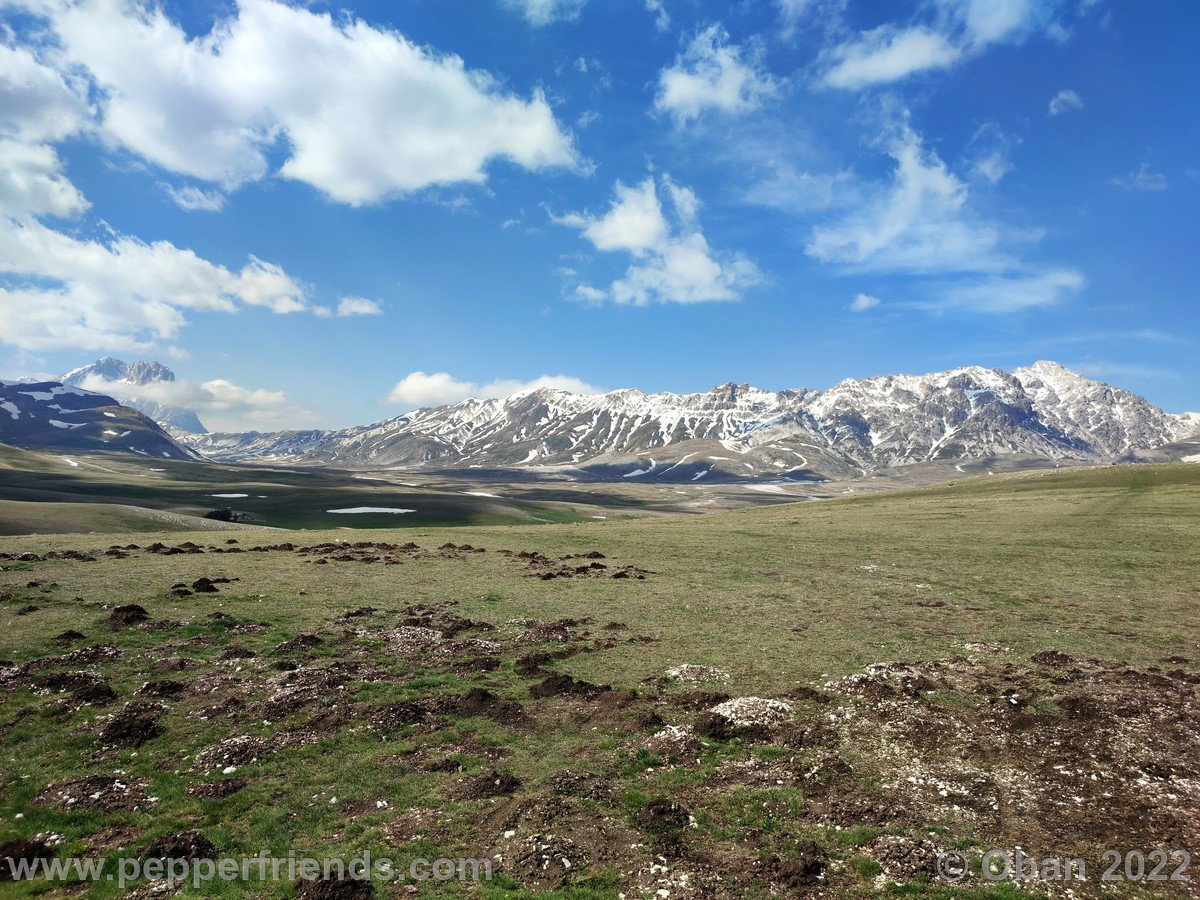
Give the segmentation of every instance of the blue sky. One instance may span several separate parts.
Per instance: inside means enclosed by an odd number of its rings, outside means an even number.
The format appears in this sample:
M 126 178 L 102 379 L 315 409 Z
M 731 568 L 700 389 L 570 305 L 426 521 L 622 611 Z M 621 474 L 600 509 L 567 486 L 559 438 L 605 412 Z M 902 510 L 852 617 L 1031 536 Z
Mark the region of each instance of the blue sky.
M 1194 50 L 1200 5 L 1002 0 L 701 2 L 697 0 L 409 0 L 338 7 L 259 0 L 146 4 L 124 0 L 0 0 L 0 374 L 59 373 L 103 354 L 166 360 L 181 376 L 175 395 L 219 427 L 337 426 L 380 419 L 410 407 L 545 383 L 582 389 L 700 390 L 730 379 L 769 388 L 825 387 L 845 377 L 979 364 L 1009 368 L 1047 357 L 1141 393 L 1170 411 L 1200 408 L 1196 247 L 1200 229 L 1200 65 Z

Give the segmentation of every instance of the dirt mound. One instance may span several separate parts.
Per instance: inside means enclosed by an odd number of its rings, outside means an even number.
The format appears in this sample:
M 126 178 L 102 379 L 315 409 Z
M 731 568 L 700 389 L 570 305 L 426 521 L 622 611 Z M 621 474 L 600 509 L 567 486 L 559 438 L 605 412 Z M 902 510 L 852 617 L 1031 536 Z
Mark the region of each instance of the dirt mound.
M 784 724 L 793 718 L 793 706 L 786 701 L 749 696 L 736 698 L 719 703 L 709 711 L 713 714 L 724 717 L 738 727 L 769 727 Z
M 789 891 L 811 887 L 819 883 L 823 876 L 828 862 L 826 850 L 811 840 L 800 840 L 788 849 L 792 852 L 785 856 L 775 856 L 770 860 L 769 865 L 773 880 Z
M 88 672 L 72 671 L 61 673 L 54 673 L 40 680 L 37 686 L 42 689 L 57 693 L 69 692 L 75 703 L 97 706 L 105 706 L 117 700 L 117 695 L 105 681 L 97 676 Z
M 301 652 L 317 648 L 324 644 L 324 640 L 319 635 L 308 633 L 310 634 L 301 634 L 281 643 L 274 648 L 273 653 L 286 653 Z
M 459 795 L 461 799 L 484 799 L 512 795 L 521 788 L 522 784 L 521 780 L 512 774 L 492 770 L 464 783 Z
M 149 858 L 194 860 L 207 859 L 217 859 L 217 849 L 204 835 L 197 831 L 192 830 L 173 834 L 164 835 L 155 839 L 142 850 L 142 856 Z
M 124 709 L 108 719 L 99 733 L 99 740 L 102 746 L 138 747 L 150 740 L 163 734 L 165 730 L 158 721 L 165 711 L 165 707 L 155 704 L 132 702 L 126 705 Z
M 530 692 L 531 697 L 538 699 L 559 696 L 568 696 L 592 699 L 604 693 L 612 690 L 611 686 L 605 685 L 598 685 L 563 674 L 553 674 L 531 687 Z
M 1075 658 L 1063 652 L 1052 650 L 1046 650 L 1033 654 L 1031 659 L 1036 665 L 1057 668 L 1065 668 L 1075 663 Z
M 59 656 L 43 658 L 31 661 L 24 666 L 24 672 L 33 672 L 52 667 L 69 667 L 93 665 L 118 659 L 123 655 L 123 651 L 115 647 L 101 645 L 87 648 L 81 648 Z
M 147 621 L 150 617 L 147 611 L 141 606 L 137 604 L 128 604 L 114 608 L 108 618 L 108 623 L 111 628 L 118 629 L 129 627 Z
M 512 724 L 525 722 L 527 717 L 520 703 L 501 698 L 486 689 L 476 687 L 469 690 L 456 701 L 455 712 L 461 716 L 481 716 L 503 724 Z
M 109 812 L 145 808 L 151 802 L 145 793 L 145 783 L 127 778 L 109 775 L 96 775 L 72 780 L 49 786 L 36 795 L 32 802 L 34 805 L 64 809 L 93 809 Z
M 15 880 L 13 869 L 23 861 L 30 863 L 40 860 L 50 859 L 57 855 L 54 849 L 44 840 L 36 837 L 29 839 L 20 839 L 7 841 L 0 844 L 0 882 Z
M 254 762 L 270 754 L 269 746 L 261 739 L 250 735 L 236 735 L 224 739 L 203 749 L 196 754 L 193 764 L 194 770 L 202 772 L 213 772 L 229 770 L 232 768 Z
M 419 700 L 405 701 L 378 708 L 371 717 L 372 728 L 383 731 L 396 731 L 408 726 L 424 723 L 431 715 L 447 711 L 452 704 L 440 698 L 424 698 Z
M 347 877 L 339 879 L 331 873 L 330 877 L 317 880 L 300 880 L 295 883 L 297 900 L 367 900 L 375 896 L 375 890 L 370 881 Z
M 160 699 L 173 699 L 184 693 L 187 689 L 187 685 L 179 681 L 168 679 L 156 679 L 145 682 L 137 692 L 141 696 L 145 696 Z
M 697 664 L 682 664 L 666 669 L 665 676 L 668 680 L 686 683 L 696 683 L 706 681 L 720 681 L 724 682 L 729 680 L 729 673 L 717 667 Z
M 651 736 L 639 741 L 633 749 L 646 751 L 657 758 L 669 762 L 685 760 L 694 761 L 705 753 L 705 748 L 692 726 L 666 725 Z
M 246 787 L 248 782 L 245 778 L 224 778 L 194 786 L 188 790 L 188 794 L 195 797 L 210 799 L 223 799 L 233 795 Z
M 649 867 L 652 857 L 643 837 L 621 820 L 573 797 L 556 796 L 514 800 L 503 806 L 483 824 L 494 836 L 491 850 L 498 871 L 517 881 L 528 890 L 549 890 L 560 887 L 579 871 L 596 871 L 618 863 L 624 870 L 640 866 Z
M 680 804 L 669 799 L 660 797 L 652 799 L 634 815 L 636 823 L 644 830 L 657 837 L 679 837 L 692 820 L 688 810 Z
M 55 643 L 66 644 L 72 643 L 86 639 L 84 634 L 73 629 L 69 629 L 58 634 L 54 639 Z

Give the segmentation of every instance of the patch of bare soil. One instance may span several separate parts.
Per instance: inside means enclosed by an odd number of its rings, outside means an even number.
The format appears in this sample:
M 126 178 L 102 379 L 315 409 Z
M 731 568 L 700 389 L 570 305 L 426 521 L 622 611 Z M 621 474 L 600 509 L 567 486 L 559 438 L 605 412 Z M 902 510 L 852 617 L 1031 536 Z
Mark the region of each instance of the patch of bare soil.
M 160 704 L 136 701 L 131 701 L 119 712 L 105 720 L 98 736 L 100 744 L 105 747 L 139 747 L 144 743 L 163 734 L 165 730 L 158 720 L 166 711 L 166 707 Z
M 217 848 L 199 831 L 191 830 L 178 833 L 160 836 L 147 845 L 142 851 L 142 856 L 147 858 L 178 859 L 193 861 L 203 859 L 211 860 L 217 858 Z
M 522 786 L 521 780 L 510 773 L 504 773 L 492 770 L 462 783 L 457 793 L 459 799 L 470 800 L 487 799 L 502 796 L 509 796 L 517 792 Z
M 32 801 L 34 805 L 64 809 L 94 809 L 107 812 L 135 810 L 148 807 L 151 802 L 145 792 L 146 783 L 117 775 L 97 775 L 72 780 L 49 786 L 41 791 Z
M 331 873 L 330 877 L 317 880 L 297 880 L 295 897 L 299 900 L 367 900 L 375 896 L 374 886 L 368 881 L 348 877 L 340 878 Z
M 1056 650 L 1035 654 L 1032 666 L 960 658 L 921 664 L 880 664 L 824 686 L 852 701 L 829 712 L 827 721 L 843 749 L 880 783 L 879 796 L 852 801 L 857 791 L 830 791 L 825 815 L 840 824 L 937 823 L 980 838 L 991 846 L 1020 847 L 1034 856 L 1077 856 L 1093 860 L 1103 848 L 1188 848 L 1189 830 L 1200 804 L 1200 676 L 1180 670 L 1135 670 L 1117 662 L 1075 659 Z M 889 853 L 926 858 L 932 850 L 882 843 Z M 840 787 L 847 784 L 835 767 L 825 777 Z M 939 704 L 936 698 L 947 693 L 958 700 Z M 894 859 L 878 859 L 885 867 L 902 865 Z
M 199 751 L 195 756 L 193 763 L 193 769 L 199 772 L 221 772 L 254 762 L 269 755 L 271 751 L 267 744 L 262 739 L 249 735 L 236 735 L 224 739 Z
M 598 685 L 582 680 L 577 680 L 570 675 L 562 674 L 552 674 L 530 688 L 530 696 L 537 699 L 561 696 L 577 697 L 591 700 L 613 689 L 608 685 Z
M 122 656 L 123 651 L 115 647 L 101 645 L 85 648 L 81 648 L 58 656 L 46 657 L 31 661 L 22 668 L 26 672 L 36 672 L 46 668 L 59 667 L 73 667 L 94 665 L 115 660 Z
M 56 856 L 54 848 L 43 839 L 38 838 L 12 840 L 0 843 L 0 882 L 11 881 L 15 880 L 14 869 L 23 862 L 32 863 L 38 860 L 46 860 Z
M 202 783 L 189 789 L 188 794 L 195 797 L 210 799 L 223 799 L 233 795 L 246 787 L 249 782 L 244 778 L 222 778 L 216 780 Z
M 112 610 L 108 618 L 108 625 L 115 630 L 125 628 L 147 621 L 150 617 L 147 611 L 138 604 L 129 604 L 116 607 Z
M 98 707 L 109 705 L 117 699 L 117 695 L 103 679 L 93 673 L 78 671 L 54 673 L 37 681 L 37 689 L 57 693 L 67 693 L 75 705 L 89 704 Z

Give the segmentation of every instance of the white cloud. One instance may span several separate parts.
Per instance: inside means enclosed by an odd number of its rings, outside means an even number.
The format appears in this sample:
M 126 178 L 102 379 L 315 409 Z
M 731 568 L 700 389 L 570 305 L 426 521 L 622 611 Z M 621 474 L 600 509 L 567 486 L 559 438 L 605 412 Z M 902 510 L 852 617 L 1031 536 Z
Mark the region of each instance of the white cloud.
M 717 253 L 710 248 L 698 224 L 698 199 L 694 193 L 663 175 L 660 184 L 671 204 L 672 216 L 669 220 L 658 195 L 659 186 L 651 176 L 633 188 L 617 182 L 614 200 L 604 215 L 577 213 L 555 218 L 555 222 L 579 229 L 597 250 L 629 253 L 635 258 L 623 277 L 614 281 L 606 293 L 585 284 L 575 288 L 576 297 L 592 304 L 607 298 L 621 304 L 644 305 L 654 302 L 691 303 L 740 299 L 742 290 L 763 280 L 755 265 L 739 253 Z
M 311 185 L 335 200 L 354 205 L 375 202 L 436 185 L 485 181 L 488 163 L 503 158 L 530 170 L 578 164 L 572 140 L 559 126 L 545 98 L 536 91 L 528 101 L 505 90 L 491 74 L 467 69 L 461 58 L 418 45 L 397 32 L 271 0 L 240 0 L 232 17 L 218 22 L 208 34 L 190 38 L 159 8 L 134 0 L 102 0 L 79 4 L 48 0 L 11 0 L 45 16 L 57 47 L 52 51 L 59 71 L 85 71 L 103 96 L 97 129 L 102 139 L 167 170 L 229 188 L 267 176 L 270 158 L 282 151 L 285 159 L 277 174 Z
M 336 312 L 339 317 L 381 315 L 383 311 L 377 302 L 361 297 L 351 296 L 340 299 Z
M 829 66 L 824 77 L 825 84 L 836 88 L 857 89 L 901 79 L 916 72 L 949 66 L 961 57 L 962 51 L 942 35 L 924 28 L 897 29 L 891 26 L 881 26 L 861 35 L 858 40 L 833 49 L 829 54 Z
M 660 72 L 654 108 L 671 116 L 678 126 L 685 125 L 710 110 L 728 114 L 740 114 L 759 108 L 763 102 L 778 93 L 779 85 L 763 68 L 760 54 L 729 43 L 729 34 L 719 25 L 711 25 L 696 36 L 686 50 L 677 56 L 674 64 Z
M 978 128 L 968 144 L 966 155 L 973 177 L 994 184 L 1014 169 L 1010 157 L 1014 145 L 1020 143 L 1020 139 L 1008 136 L 995 123 L 985 123 Z
M 438 406 L 454 403 L 471 396 L 478 388 L 477 383 L 457 380 L 445 372 L 429 374 L 419 370 L 410 373 L 396 383 L 386 398 L 386 402 L 412 407 Z
M 890 181 L 861 187 L 864 202 L 835 222 L 814 227 L 805 252 L 823 262 L 836 264 L 850 271 L 873 271 L 944 278 L 953 275 L 954 280 L 922 288 L 924 295 L 912 305 L 927 308 L 960 308 L 996 314 L 1054 304 L 1080 291 L 1086 283 L 1082 274 L 1067 267 L 1040 267 L 1024 263 L 1012 254 L 1013 246 L 1037 240 L 1040 232 L 1009 230 L 980 216 L 971 207 L 968 188 L 906 123 L 894 128 L 884 147 L 896 164 Z
M 546 388 L 584 394 L 595 394 L 601 391 L 574 376 L 558 375 L 544 375 L 528 381 L 501 379 L 482 384 L 457 379 L 445 372 L 429 374 L 422 371 L 415 371 L 408 374 L 395 385 L 384 402 L 408 407 L 423 407 L 453 404 L 472 397 L 482 399 L 502 398 L 542 388 Z
M 225 195 L 219 191 L 202 189 L 198 187 L 190 185 L 177 188 L 170 185 L 163 185 L 170 198 L 181 208 L 190 211 L 200 211 L 217 212 L 224 208 L 226 200 Z
M 90 115 L 86 87 L 77 76 L 64 75 L 39 61 L 29 49 L 0 44 L 0 109 L 3 113 L 2 133 L 27 142 L 58 141 L 81 129 Z
M 587 0 L 503 0 L 504 5 L 519 12 L 528 23 L 535 26 L 544 26 L 556 21 L 572 21 L 577 19 Z
M 1049 101 L 1048 116 L 1056 116 L 1068 111 L 1083 109 L 1084 105 L 1083 101 L 1078 93 L 1070 89 L 1062 89 Z
M 876 297 L 863 293 L 858 293 L 850 305 L 850 309 L 855 312 L 863 312 L 876 307 L 880 305 L 881 301 Z
M 1164 174 L 1151 171 L 1148 164 L 1144 162 L 1136 170 L 1123 177 L 1110 179 L 1111 184 L 1133 191 L 1151 192 L 1165 190 L 1168 186 L 1168 180 Z
M 241 306 L 260 306 L 280 314 L 310 309 L 304 287 L 276 265 L 251 257 L 241 269 L 234 272 L 165 241 L 150 243 L 120 235 L 106 243 L 76 238 L 49 228 L 36 221 L 0 218 L 0 273 L 22 281 L 14 286 L 0 287 L 0 340 L 27 349 L 139 350 L 152 348 L 154 341 L 174 339 L 186 323 L 183 310 L 233 312 Z
M 25 216 L 23 215 L 69 217 L 84 211 L 89 205 L 81 193 L 62 173 L 61 162 L 52 146 L 44 144 L 36 144 L 0 138 L 0 215 Z
M 963 270 L 984 270 L 998 268 L 997 247 L 1002 237 L 998 228 L 975 217 L 966 204 L 968 189 L 935 154 L 925 149 L 919 136 L 905 124 L 886 144 L 887 152 L 896 162 L 892 183 L 877 187 L 862 206 L 835 224 L 816 226 L 805 251 L 819 260 L 870 269 L 937 271 L 948 267 Z
M 814 4 L 814 0 L 774 0 L 779 12 L 782 32 L 785 38 L 790 38 L 795 32 L 801 20 L 809 11 Z
M 644 0 L 646 10 L 655 16 L 655 26 L 658 31 L 663 32 L 669 30 L 671 23 L 671 18 L 665 7 L 663 0 Z
M 996 313 L 1004 313 L 1054 305 L 1083 288 L 1086 282 L 1082 274 L 1072 269 L 1055 269 L 1033 274 L 1018 273 L 992 276 L 977 280 L 966 281 L 942 288 L 936 301 L 925 305 L 935 308 L 962 307 L 977 311 Z
M 200 383 L 184 380 L 137 385 L 121 381 L 110 381 L 98 376 L 89 376 L 81 386 L 85 389 L 111 396 L 121 401 L 136 398 L 197 411 L 213 431 L 233 431 L 271 427 L 298 427 L 311 424 L 316 420 L 313 412 L 290 405 L 285 392 L 259 388 L 253 389 L 244 388 L 226 379 L 216 379 Z
M 901 80 L 917 73 L 947 68 L 982 52 L 995 43 L 1018 43 L 1039 29 L 1052 36 L 1061 36 L 1063 27 L 1053 20 L 1063 2 L 1059 0 L 936 0 L 924 7 L 932 11 L 932 21 L 901 26 L 886 24 L 861 33 L 856 37 L 826 50 L 821 56 L 822 81 L 829 87 L 855 90 Z

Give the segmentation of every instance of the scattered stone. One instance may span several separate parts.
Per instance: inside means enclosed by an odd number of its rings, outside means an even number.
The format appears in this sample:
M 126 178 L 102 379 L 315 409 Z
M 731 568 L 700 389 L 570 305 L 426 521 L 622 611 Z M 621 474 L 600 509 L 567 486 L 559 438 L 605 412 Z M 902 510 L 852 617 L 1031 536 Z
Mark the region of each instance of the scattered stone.
M 239 735 L 226 738 L 197 752 L 193 764 L 194 769 L 201 772 L 217 772 L 254 762 L 269 755 L 270 751 L 267 744 L 259 738 L 249 735 Z
M 720 703 L 711 709 L 711 712 L 729 719 L 734 725 L 742 727 L 768 727 L 781 724 L 791 720 L 793 715 L 793 706 L 785 701 L 750 696 L 731 699 Z

